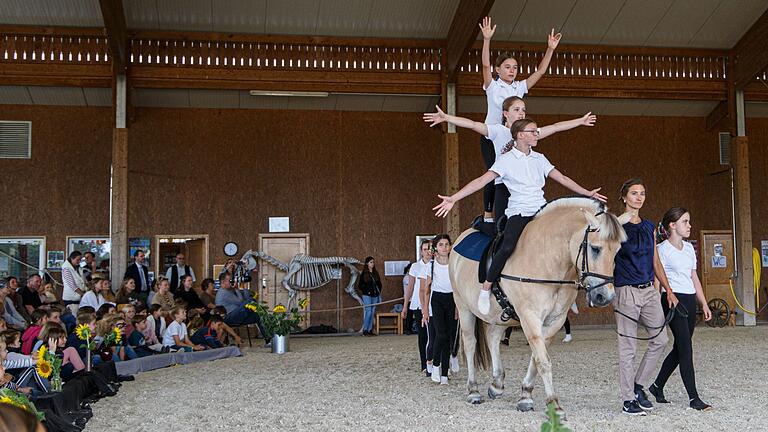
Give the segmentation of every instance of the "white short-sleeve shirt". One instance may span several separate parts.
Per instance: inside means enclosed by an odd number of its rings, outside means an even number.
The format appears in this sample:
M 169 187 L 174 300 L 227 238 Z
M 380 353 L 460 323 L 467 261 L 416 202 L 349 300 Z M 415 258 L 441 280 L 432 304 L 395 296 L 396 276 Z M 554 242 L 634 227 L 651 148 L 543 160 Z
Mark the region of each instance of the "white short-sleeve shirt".
M 409 309 L 412 310 L 416 310 L 421 309 L 420 299 L 419 297 L 421 286 L 421 279 L 426 279 L 428 275 L 429 262 L 425 263 L 420 259 L 414 263 L 413 263 L 409 271 L 409 276 L 413 276 L 415 279 L 413 292 L 411 297 Z
M 495 124 L 500 124 L 502 120 L 502 106 L 505 99 L 512 96 L 516 96 L 522 98 L 528 91 L 526 80 L 515 81 L 509 84 L 500 79 L 493 79 L 485 90 L 487 98 L 487 115 L 484 123 L 488 125 Z
M 163 336 L 163 346 L 172 346 L 176 344 L 173 336 L 178 336 L 180 341 L 184 340 L 187 336 L 187 329 L 186 324 L 182 323 L 181 324 L 174 320 L 167 328 Z
M 495 124 L 491 125 L 487 125 L 488 133 L 486 137 L 493 142 L 496 159 L 500 157 L 504 148 L 512 139 L 511 131 L 507 126 L 500 124 Z M 496 178 L 493 184 L 501 184 L 502 182 L 501 178 Z
M 431 287 L 433 292 L 448 293 L 453 293 L 452 285 L 449 276 L 448 265 L 443 265 L 435 261 L 434 264 L 434 272 L 432 278 L 432 283 Z
M 683 242 L 683 249 L 679 250 L 667 240 L 658 245 L 659 258 L 663 266 L 670 285 L 674 293 L 685 294 L 695 294 L 696 291 L 691 274 L 697 268 L 697 261 L 695 251 L 692 245 L 686 241 Z
M 509 190 L 510 196 L 505 214 L 509 217 L 516 215 L 527 216 L 533 216 L 546 202 L 543 189 L 546 178 L 554 167 L 543 154 L 533 151 L 526 155 L 513 147 L 510 151 L 498 157 L 490 170 L 498 174 L 501 180 Z

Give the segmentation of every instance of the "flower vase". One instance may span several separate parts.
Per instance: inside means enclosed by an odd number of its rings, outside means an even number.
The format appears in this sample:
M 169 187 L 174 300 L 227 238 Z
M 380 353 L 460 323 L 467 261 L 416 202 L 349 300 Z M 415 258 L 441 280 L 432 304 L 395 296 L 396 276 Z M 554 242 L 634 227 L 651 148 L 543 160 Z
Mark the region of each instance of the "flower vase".
M 289 351 L 289 335 L 278 335 L 276 334 L 272 336 L 271 352 L 277 354 L 283 354 Z
M 86 364 L 86 370 L 87 372 L 91 372 L 91 358 L 92 354 L 90 348 L 90 343 L 86 342 L 86 351 L 87 355 Z
M 55 392 L 58 392 L 62 391 L 62 381 L 60 376 L 53 376 L 50 382 L 51 384 L 51 390 Z

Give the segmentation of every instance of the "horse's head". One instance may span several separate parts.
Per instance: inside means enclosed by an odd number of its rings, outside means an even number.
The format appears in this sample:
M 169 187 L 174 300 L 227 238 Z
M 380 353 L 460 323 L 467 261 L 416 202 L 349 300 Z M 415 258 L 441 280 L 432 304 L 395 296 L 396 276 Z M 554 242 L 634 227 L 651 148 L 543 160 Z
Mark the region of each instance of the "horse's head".
M 622 226 L 623 222 L 614 215 L 605 211 L 595 212 L 591 209 L 582 209 L 588 225 L 572 235 L 570 242 L 573 262 L 579 273 L 579 281 L 587 293 L 587 299 L 590 306 L 606 306 L 612 302 L 615 296 L 613 280 L 614 265 L 614 259 L 622 244 L 626 239 L 626 234 Z

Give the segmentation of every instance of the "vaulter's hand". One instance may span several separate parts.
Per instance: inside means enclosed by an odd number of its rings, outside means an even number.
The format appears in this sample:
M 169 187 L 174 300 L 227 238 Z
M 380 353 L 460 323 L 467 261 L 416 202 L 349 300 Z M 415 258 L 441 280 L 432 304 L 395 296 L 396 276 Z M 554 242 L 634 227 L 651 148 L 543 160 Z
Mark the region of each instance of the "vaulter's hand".
M 446 196 L 438 195 L 438 198 L 442 199 L 441 203 L 432 209 L 436 211 L 435 216 L 440 217 L 445 217 L 450 211 L 455 204 L 455 200 L 450 196 Z
M 484 17 L 482 23 L 479 24 L 480 29 L 484 39 L 488 39 L 488 40 L 492 38 L 494 34 L 496 29 L 496 25 L 491 25 L 491 17 Z
M 428 123 L 431 123 L 429 127 L 433 127 L 443 122 L 447 121 L 447 115 L 442 111 L 440 107 L 436 105 L 437 113 L 423 113 L 423 120 Z
M 548 48 L 552 49 L 552 50 L 556 49 L 562 37 L 562 34 L 560 33 L 555 34 L 554 29 L 553 27 L 551 31 L 551 32 L 548 36 Z

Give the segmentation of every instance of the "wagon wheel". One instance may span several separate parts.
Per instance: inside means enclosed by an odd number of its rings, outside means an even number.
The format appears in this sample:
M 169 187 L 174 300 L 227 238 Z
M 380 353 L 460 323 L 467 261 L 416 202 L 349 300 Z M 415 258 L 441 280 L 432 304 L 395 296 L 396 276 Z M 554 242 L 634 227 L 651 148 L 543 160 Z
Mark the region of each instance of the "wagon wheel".
M 709 301 L 708 305 L 712 313 L 712 319 L 706 323 L 711 327 L 725 327 L 729 320 L 731 311 L 730 307 L 726 301 L 720 298 L 716 298 Z

